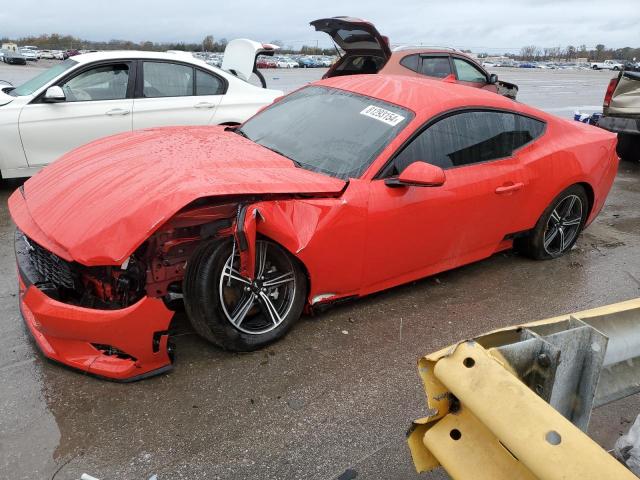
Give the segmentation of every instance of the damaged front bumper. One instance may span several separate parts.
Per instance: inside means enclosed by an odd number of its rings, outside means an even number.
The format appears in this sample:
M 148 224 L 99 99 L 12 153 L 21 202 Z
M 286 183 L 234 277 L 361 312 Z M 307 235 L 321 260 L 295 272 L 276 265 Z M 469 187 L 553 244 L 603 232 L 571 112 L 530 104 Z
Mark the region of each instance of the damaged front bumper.
M 15 238 L 16 258 L 18 266 L 21 314 L 42 353 L 50 359 L 93 375 L 118 381 L 134 381 L 165 372 L 173 367 L 169 346 L 168 329 L 173 313 L 167 308 L 162 300 L 146 296 L 126 308 L 110 310 L 87 308 L 61 302 L 47 295 L 38 285 L 45 284 L 39 273 L 33 268 L 26 250 L 28 246 L 22 234 L 18 231 Z

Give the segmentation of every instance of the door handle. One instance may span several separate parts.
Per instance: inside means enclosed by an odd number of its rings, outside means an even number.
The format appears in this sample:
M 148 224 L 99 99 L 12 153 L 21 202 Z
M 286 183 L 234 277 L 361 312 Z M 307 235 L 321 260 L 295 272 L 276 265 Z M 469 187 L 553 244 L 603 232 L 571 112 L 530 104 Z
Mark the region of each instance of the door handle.
M 495 191 L 496 194 L 505 194 L 513 192 L 520 190 L 524 187 L 524 183 L 522 182 L 517 182 L 519 183 L 515 183 L 498 187 Z
M 193 107 L 198 108 L 214 108 L 215 106 L 215 104 L 214 103 L 206 102 L 201 102 L 199 103 L 198 103 Z
M 104 113 L 106 114 L 104 115 L 113 116 L 122 116 L 130 114 L 130 110 L 116 108 L 108 111 Z

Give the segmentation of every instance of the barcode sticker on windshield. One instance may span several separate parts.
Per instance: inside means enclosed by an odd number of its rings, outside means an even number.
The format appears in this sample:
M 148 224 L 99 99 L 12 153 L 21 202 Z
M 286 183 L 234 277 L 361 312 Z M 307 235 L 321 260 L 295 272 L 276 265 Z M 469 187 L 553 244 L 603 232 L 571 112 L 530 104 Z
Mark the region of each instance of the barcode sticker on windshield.
M 360 112 L 360 114 L 370 117 L 383 122 L 391 126 L 396 126 L 406 118 L 402 116 L 390 111 L 383 108 L 372 105 L 370 105 Z

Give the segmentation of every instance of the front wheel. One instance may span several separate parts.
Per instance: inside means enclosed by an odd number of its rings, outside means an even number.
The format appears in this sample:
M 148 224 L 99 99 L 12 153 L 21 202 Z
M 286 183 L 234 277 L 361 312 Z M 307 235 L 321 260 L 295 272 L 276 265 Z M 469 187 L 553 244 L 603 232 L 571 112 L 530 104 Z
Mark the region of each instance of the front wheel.
M 256 278 L 252 281 L 240 274 L 240 257 L 231 240 L 210 242 L 201 246 L 189 260 L 184 280 L 185 310 L 195 330 L 204 338 L 222 348 L 235 351 L 251 351 L 262 347 L 282 337 L 300 317 L 305 303 L 307 287 L 306 278 L 296 259 L 276 243 L 261 239 L 256 241 Z
M 530 257 L 539 260 L 550 259 L 560 257 L 571 249 L 575 243 L 586 221 L 589 207 L 587 195 L 583 187 L 579 185 L 573 185 L 558 195 L 545 210 L 533 229 L 527 237 L 517 239 L 515 248 Z

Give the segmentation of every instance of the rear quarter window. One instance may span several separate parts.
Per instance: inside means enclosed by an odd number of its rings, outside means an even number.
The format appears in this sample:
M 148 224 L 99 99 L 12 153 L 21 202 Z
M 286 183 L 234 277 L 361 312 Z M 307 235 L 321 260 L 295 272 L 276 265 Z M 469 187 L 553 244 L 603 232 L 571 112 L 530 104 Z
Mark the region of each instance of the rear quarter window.
M 412 55 L 407 55 L 401 59 L 400 64 L 406 68 L 419 73 L 420 67 L 420 57 L 417 53 Z

